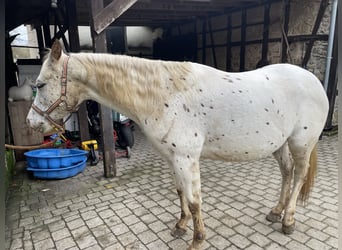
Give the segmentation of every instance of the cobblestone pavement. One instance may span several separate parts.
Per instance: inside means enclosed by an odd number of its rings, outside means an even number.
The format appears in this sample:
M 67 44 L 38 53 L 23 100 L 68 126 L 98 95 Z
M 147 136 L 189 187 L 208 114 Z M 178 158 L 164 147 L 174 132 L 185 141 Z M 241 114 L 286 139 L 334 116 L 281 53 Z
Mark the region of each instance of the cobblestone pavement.
M 184 238 L 173 238 L 170 233 L 180 213 L 179 201 L 176 192 L 171 172 L 137 129 L 135 134 L 136 140 L 130 161 L 124 158 L 117 159 L 118 174 L 116 178 L 107 179 L 103 177 L 103 166 L 101 161 L 97 166 L 87 166 L 83 172 L 74 177 L 62 180 L 30 180 L 24 168 L 26 163 L 18 164 L 18 171 L 10 189 L 6 212 L 6 249 L 117 249 L 185 249 L 192 239 L 192 222 Z M 276 161 L 272 158 L 252 162 L 234 163 L 206 160 L 201 161 L 203 206 L 203 213 L 207 234 L 203 249 L 282 249 L 299 250 L 312 249 L 318 250 L 337 249 L 338 225 L 337 206 L 337 180 L 338 176 L 337 159 L 337 136 L 324 137 L 319 143 L 319 168 L 315 186 L 307 207 L 298 207 L 296 215 L 296 231 L 291 235 L 287 236 L 281 233 L 281 224 L 267 222 L 264 217 L 277 202 L 281 177 Z

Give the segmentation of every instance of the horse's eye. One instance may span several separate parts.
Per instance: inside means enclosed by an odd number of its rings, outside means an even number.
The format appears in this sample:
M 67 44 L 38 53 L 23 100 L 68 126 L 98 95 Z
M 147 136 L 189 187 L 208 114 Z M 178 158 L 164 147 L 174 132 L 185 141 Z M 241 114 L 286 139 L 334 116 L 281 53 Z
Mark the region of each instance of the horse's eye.
M 39 89 L 43 88 L 46 84 L 47 83 L 37 83 L 36 87 Z

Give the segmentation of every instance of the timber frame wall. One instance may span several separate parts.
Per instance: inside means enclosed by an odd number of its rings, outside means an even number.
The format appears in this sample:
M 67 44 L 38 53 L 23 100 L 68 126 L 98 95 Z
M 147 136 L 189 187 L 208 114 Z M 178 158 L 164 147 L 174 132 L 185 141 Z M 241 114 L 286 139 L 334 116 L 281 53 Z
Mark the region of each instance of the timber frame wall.
M 314 73 L 322 80 L 324 79 L 326 54 L 329 34 L 331 1 L 327 0 L 271 0 L 258 5 L 252 5 L 242 9 L 236 9 L 217 16 L 198 18 L 195 23 L 189 23 L 172 28 L 171 34 L 176 35 L 191 33 L 195 33 L 197 37 L 197 53 L 195 57 L 197 62 L 205 64 L 227 71 L 247 71 L 268 64 L 284 62 L 292 63 L 306 68 Z

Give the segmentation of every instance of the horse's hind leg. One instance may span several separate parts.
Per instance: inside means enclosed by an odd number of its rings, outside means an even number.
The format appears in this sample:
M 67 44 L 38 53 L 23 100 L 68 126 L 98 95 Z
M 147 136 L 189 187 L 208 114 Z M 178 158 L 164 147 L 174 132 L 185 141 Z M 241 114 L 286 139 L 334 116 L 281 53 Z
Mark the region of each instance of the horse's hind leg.
M 270 212 L 266 217 L 267 221 L 275 222 L 280 221 L 281 217 L 281 215 L 285 207 L 288 202 L 290 197 L 291 183 L 293 175 L 293 161 L 290 154 L 288 143 L 285 143 L 284 145 L 273 154 L 275 158 L 279 164 L 280 170 L 282 177 L 282 182 L 281 191 L 278 203 Z
M 298 197 L 304 202 L 306 201 L 311 190 L 316 171 L 316 147 L 313 145 L 309 146 L 309 144 L 299 145 L 293 141 L 289 141 L 289 145 L 292 155 L 294 162 L 295 169 L 294 170 L 294 182 L 289 202 L 286 206 L 284 215 L 282 223 L 282 229 L 285 234 L 290 234 L 294 231 L 295 225 L 295 221 L 294 216 Z

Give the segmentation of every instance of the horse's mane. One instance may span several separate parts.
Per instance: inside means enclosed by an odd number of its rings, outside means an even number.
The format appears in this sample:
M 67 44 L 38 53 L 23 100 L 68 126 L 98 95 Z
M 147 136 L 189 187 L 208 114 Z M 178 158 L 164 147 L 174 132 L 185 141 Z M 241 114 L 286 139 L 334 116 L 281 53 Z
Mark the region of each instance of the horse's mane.
M 189 78 L 193 77 L 191 73 L 191 67 L 189 62 L 177 62 L 154 60 L 147 59 L 122 55 L 83 53 L 73 54 L 75 59 L 77 59 L 81 65 L 85 67 L 88 73 L 88 77 L 96 76 L 97 87 L 103 90 L 112 99 L 117 100 L 119 104 L 124 102 L 127 106 L 127 100 L 131 100 L 133 106 L 138 106 L 141 111 L 141 105 L 155 105 L 166 101 L 166 94 L 170 95 L 179 91 L 184 91 L 189 89 L 192 82 Z M 114 94 L 120 89 L 120 94 Z

